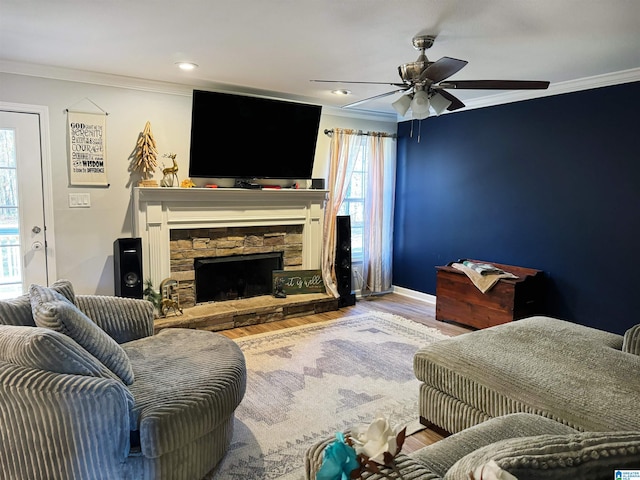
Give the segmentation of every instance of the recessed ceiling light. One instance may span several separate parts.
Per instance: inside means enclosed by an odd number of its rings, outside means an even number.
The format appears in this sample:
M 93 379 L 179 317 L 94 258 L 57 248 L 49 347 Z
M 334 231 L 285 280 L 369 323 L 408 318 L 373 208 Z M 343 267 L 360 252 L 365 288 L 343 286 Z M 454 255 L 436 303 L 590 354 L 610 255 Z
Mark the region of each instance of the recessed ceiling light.
M 352 92 L 350 90 L 342 89 L 338 89 L 336 90 L 332 90 L 331 93 L 337 95 L 350 95 Z
M 190 62 L 177 62 L 176 65 L 182 70 L 192 70 L 198 67 L 198 65 L 194 63 Z

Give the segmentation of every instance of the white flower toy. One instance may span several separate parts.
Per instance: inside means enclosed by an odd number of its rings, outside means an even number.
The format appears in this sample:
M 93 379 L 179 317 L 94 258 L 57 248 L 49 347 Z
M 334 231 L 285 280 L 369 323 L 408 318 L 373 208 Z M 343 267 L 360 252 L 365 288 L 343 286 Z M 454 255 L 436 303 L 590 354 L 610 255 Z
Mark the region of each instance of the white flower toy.
M 392 428 L 387 418 L 379 415 L 367 426 L 353 428 L 350 433 L 343 435 L 340 431 L 337 435 L 337 440 L 326 448 L 322 466 L 316 477 L 316 480 L 335 480 L 362 479 L 365 472 L 378 474 L 385 478 L 404 479 L 394 462 L 395 457 L 400 453 L 406 434 L 406 427 L 399 432 Z
M 366 456 L 370 460 L 383 465 L 389 463 L 399 452 L 401 448 L 397 442 L 398 432 L 390 424 L 388 419 L 384 417 L 377 417 L 368 427 L 356 427 L 352 432 L 351 437 L 357 454 Z

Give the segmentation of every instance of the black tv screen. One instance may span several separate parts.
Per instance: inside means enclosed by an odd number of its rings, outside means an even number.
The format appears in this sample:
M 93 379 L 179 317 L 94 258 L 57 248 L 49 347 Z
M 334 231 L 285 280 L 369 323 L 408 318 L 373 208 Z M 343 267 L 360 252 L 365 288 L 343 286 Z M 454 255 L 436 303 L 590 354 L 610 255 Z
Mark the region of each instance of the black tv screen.
M 311 179 L 320 120 L 321 106 L 233 94 L 193 90 L 189 176 L 197 178 L 278 179 Z

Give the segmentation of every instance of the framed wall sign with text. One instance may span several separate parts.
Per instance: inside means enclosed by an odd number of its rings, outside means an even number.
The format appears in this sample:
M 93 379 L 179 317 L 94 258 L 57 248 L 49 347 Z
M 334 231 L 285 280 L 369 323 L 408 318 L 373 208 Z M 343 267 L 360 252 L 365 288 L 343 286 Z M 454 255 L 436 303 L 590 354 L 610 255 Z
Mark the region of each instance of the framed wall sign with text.
M 88 186 L 108 186 L 106 148 L 106 114 L 100 113 L 77 112 L 69 110 L 67 114 L 69 167 L 70 171 L 70 184 Z

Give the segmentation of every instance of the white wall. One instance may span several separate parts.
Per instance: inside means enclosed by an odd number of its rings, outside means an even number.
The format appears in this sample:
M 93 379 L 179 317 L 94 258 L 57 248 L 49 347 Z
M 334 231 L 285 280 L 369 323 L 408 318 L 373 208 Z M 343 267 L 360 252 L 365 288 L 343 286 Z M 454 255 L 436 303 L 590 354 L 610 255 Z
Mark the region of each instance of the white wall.
M 0 73 L 0 101 L 45 106 L 49 108 L 53 202 L 57 277 L 69 279 L 78 293 L 111 295 L 114 291 L 113 270 L 113 242 L 116 238 L 131 236 L 131 189 L 138 177 L 130 175 L 129 168 L 139 134 L 149 120 L 158 148 L 159 169 L 171 162 L 161 156 L 166 153 L 176 153 L 179 167 L 178 178 L 185 179 L 188 168 L 191 109 L 191 88 L 168 86 L 164 89 L 155 84 L 153 89 L 133 86 L 121 87 Z M 109 187 L 71 187 L 69 183 L 66 137 L 66 109 L 98 111 L 91 101 L 107 112 L 107 154 Z M 313 178 L 326 178 L 330 141 L 322 130 L 338 127 L 396 133 L 397 122 L 359 116 L 346 117 L 342 112 L 328 111 L 322 115 Z M 68 193 L 88 192 L 91 197 L 91 208 L 68 208 Z M 219 147 L 221 161 L 227 158 L 222 143 Z M 157 170 L 154 177 L 159 181 L 162 175 Z

